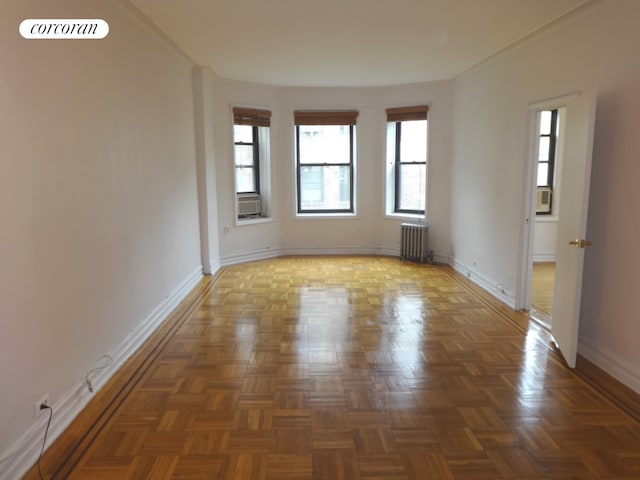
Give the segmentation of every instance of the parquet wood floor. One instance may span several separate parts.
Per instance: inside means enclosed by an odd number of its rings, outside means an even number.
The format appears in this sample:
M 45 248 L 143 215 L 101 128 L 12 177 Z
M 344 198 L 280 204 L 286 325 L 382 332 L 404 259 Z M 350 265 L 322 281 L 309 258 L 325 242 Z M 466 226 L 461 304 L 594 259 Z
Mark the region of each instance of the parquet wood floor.
M 227 267 L 217 278 L 202 287 L 199 296 L 146 347 L 145 357 L 96 396 L 95 417 L 82 420 L 51 447 L 41 463 L 49 478 L 76 480 L 125 479 L 403 480 L 412 479 L 640 479 L 640 425 L 564 366 L 559 356 L 550 348 L 548 334 L 533 322 L 489 298 L 447 267 L 406 263 L 385 257 L 282 258 Z M 37 478 L 33 471 L 26 478 Z
M 534 311 L 534 315 L 538 316 L 548 324 L 550 324 L 555 280 L 555 262 L 535 262 L 533 265 L 532 275 L 531 298 L 531 306 Z

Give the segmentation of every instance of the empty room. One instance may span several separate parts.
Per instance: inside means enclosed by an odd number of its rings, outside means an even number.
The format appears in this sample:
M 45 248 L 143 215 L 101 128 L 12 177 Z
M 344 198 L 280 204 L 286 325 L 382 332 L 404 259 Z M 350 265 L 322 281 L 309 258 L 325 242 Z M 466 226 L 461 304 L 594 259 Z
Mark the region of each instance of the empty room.
M 153 0 L 2 0 L 0 7 L 0 132 L 0 480 L 29 479 L 639 479 L 640 471 L 640 320 L 632 301 L 640 291 L 640 257 L 633 248 L 640 231 L 640 134 L 639 2 L 635 0 L 326 0 L 321 2 Z

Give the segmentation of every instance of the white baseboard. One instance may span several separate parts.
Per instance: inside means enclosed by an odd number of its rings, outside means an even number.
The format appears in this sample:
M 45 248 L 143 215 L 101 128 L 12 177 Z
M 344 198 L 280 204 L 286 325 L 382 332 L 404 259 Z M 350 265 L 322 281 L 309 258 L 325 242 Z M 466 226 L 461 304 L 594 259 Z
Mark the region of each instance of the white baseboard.
M 392 250 L 383 247 L 343 246 L 338 247 L 290 247 L 282 249 L 283 255 L 317 256 L 328 255 L 387 255 L 387 253 L 382 253 L 391 251 Z M 392 256 L 396 256 L 400 253 L 393 251 Z
M 637 368 L 630 365 L 626 365 L 624 361 L 620 360 L 614 353 L 608 352 L 603 352 L 598 350 L 583 340 L 579 340 L 578 347 L 578 352 L 588 360 L 600 368 L 612 377 L 619 381 L 640 395 L 640 376 Z
M 400 251 L 398 247 L 391 247 L 382 246 L 378 247 L 321 247 L 317 248 L 301 247 L 291 247 L 254 251 L 246 253 L 226 255 L 220 259 L 217 265 L 211 265 L 211 271 L 214 273 L 223 266 L 227 266 L 252 261 L 263 260 L 283 256 L 311 256 L 334 255 L 378 255 L 392 257 L 400 257 Z M 436 253 L 433 260 L 438 263 L 450 264 L 450 256 L 446 255 L 441 255 Z
M 477 271 L 475 268 L 471 268 L 454 258 L 451 258 L 449 263 L 457 272 L 461 274 L 511 308 L 515 309 L 515 297 L 513 292 L 510 292 L 497 282 L 496 282 Z
M 219 261 L 219 265 L 220 267 L 261 260 L 282 256 L 283 254 L 281 249 L 263 249 L 261 250 L 253 251 L 236 254 L 232 254 L 221 257 Z
M 209 264 L 209 273 L 210 275 L 214 275 L 219 271 L 222 266 L 220 258 L 218 258 Z
M 452 265 L 452 261 L 450 256 L 442 254 L 434 253 L 434 262 L 437 263 L 449 265 Z
M 144 342 L 171 313 L 198 283 L 202 277 L 202 268 L 198 267 L 171 292 L 131 333 L 127 335 L 117 347 L 109 354 L 114 360 L 109 366 L 96 372 L 91 379 L 94 388 L 94 392 L 99 390 L 124 363 Z M 31 426 L 12 446 L 2 459 L 7 459 L 4 463 L 0 463 L 0 480 L 14 480 L 22 477 L 38 459 L 42 445 L 45 426 L 48 416 L 44 413 L 40 419 Z M 80 413 L 90 400 L 92 396 L 81 379 L 51 405 L 53 411 L 53 415 L 47 438 L 47 448 L 68 427 L 76 416 Z
M 394 256 L 399 257 L 399 249 L 386 247 L 319 247 L 315 248 L 303 247 L 285 247 L 287 248 L 267 249 L 237 254 L 226 255 L 220 259 L 219 266 L 226 266 L 253 261 L 262 260 L 283 256 L 311 256 L 334 255 L 373 255 Z

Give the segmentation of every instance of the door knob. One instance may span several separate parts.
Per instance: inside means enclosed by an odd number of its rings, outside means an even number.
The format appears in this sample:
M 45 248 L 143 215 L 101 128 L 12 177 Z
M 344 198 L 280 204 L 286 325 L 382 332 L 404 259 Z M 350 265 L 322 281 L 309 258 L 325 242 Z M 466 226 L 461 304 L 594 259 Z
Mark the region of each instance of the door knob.
M 591 246 L 592 242 L 587 240 L 581 239 L 577 239 L 569 241 L 569 245 L 575 246 L 578 248 L 584 248 L 587 246 Z

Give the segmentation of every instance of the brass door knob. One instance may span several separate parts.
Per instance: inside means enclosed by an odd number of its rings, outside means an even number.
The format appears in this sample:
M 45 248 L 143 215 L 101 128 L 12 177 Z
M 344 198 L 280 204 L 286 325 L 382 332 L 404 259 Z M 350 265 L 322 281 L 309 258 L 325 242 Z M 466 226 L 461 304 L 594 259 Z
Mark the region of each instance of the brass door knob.
M 569 245 L 575 246 L 578 248 L 584 248 L 587 246 L 591 246 L 592 242 L 587 240 L 581 239 L 577 239 L 569 241 Z

